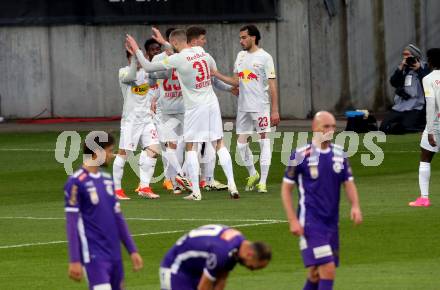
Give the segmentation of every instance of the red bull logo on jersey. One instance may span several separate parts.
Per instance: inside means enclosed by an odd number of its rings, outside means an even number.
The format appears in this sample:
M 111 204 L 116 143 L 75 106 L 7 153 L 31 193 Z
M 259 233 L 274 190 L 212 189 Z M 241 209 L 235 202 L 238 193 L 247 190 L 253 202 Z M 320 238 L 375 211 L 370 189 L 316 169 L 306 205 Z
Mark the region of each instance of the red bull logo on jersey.
M 132 93 L 139 95 L 143 95 L 142 96 L 146 95 L 150 87 L 148 84 L 144 84 L 137 86 L 133 86 L 131 89 Z
M 241 81 L 245 83 L 247 83 L 253 80 L 254 80 L 258 81 L 259 79 L 258 75 L 249 70 L 246 69 L 241 72 L 238 73 L 238 76 Z

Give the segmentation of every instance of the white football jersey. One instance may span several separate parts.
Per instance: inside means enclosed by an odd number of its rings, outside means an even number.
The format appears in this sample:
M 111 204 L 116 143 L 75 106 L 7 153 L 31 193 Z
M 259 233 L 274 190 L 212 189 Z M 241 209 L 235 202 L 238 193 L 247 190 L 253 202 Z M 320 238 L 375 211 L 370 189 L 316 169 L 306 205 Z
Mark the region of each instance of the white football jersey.
M 200 104 L 209 104 L 215 102 L 217 99 L 211 84 L 211 74 L 210 69 L 212 68 L 216 69 L 216 65 L 214 59 L 200 47 L 184 48 L 181 52 L 174 54 L 164 59 L 162 62 L 167 69 L 176 69 L 177 76 L 182 90 L 185 110 L 188 110 L 198 106 Z
M 246 112 L 258 112 L 266 110 L 270 103 L 268 91 L 269 87 L 268 83 L 268 79 L 276 79 L 273 57 L 261 48 L 251 54 L 247 51 L 242 51 L 238 53 L 234 66 L 234 73 L 238 74 L 239 80 L 239 87 L 238 110 Z
M 172 75 L 170 79 L 158 79 L 157 82 L 159 90 L 158 91 L 158 101 L 157 105 L 159 106 L 162 113 L 167 114 L 173 114 L 184 113 L 185 110 L 183 101 L 183 97 L 181 87 L 177 75 L 176 70 L 172 69 Z M 159 62 L 164 60 L 169 56 L 164 52 L 153 57 L 152 62 Z
M 148 74 L 142 69 L 137 70 L 135 79 L 130 79 L 126 77 L 129 75 L 130 67 L 126 66 L 119 70 L 119 83 L 124 101 L 121 122 L 129 122 L 138 124 L 141 123 L 150 122 L 152 117 L 150 108 L 151 100 L 148 94 L 150 90 L 150 87 L 153 81 L 149 79 Z
M 434 120 L 432 129 L 436 132 L 440 132 L 440 123 L 439 119 L 440 107 L 440 70 L 435 70 L 423 78 L 422 82 L 423 82 L 424 93 L 426 99 L 430 98 L 434 98 L 435 109 L 434 110 L 434 116 L 427 116 L 427 121 L 428 123 L 430 118 Z M 427 128 L 429 125 L 427 123 Z

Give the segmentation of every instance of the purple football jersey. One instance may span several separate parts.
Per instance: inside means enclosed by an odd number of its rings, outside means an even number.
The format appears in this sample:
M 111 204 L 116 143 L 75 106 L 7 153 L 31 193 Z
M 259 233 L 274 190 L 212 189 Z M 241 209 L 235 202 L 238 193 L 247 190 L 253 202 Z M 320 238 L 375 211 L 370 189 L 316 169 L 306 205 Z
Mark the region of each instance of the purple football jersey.
M 117 216 L 120 212 L 120 206 L 116 199 L 114 192 L 113 180 L 110 174 L 103 172 L 99 172 L 95 174 L 88 172 L 83 167 L 70 176 L 64 188 L 65 194 L 65 209 L 66 213 L 79 213 L 78 226 L 78 236 L 81 252 L 81 262 L 87 264 L 92 260 L 113 261 L 121 260 L 120 234 L 117 222 Z
M 231 271 L 235 266 L 238 260 L 236 255 L 241 244 L 246 239 L 239 231 L 222 225 L 206 225 L 191 231 L 187 234 L 180 238 L 165 256 L 161 264 L 162 268 L 170 269 L 172 275 L 179 276 L 190 277 L 189 286 L 198 284 L 203 272 L 210 280 L 215 281 L 220 273 Z
M 315 227 L 336 230 L 338 226 L 339 216 L 340 186 L 346 181 L 353 179 L 351 169 L 342 147 L 332 144 L 326 150 L 322 150 L 311 144 L 296 150 L 294 150 L 290 158 L 290 163 L 286 170 L 284 177 L 284 181 L 290 183 L 297 183 L 299 191 L 299 203 L 297 212 L 300 223 L 305 227 Z

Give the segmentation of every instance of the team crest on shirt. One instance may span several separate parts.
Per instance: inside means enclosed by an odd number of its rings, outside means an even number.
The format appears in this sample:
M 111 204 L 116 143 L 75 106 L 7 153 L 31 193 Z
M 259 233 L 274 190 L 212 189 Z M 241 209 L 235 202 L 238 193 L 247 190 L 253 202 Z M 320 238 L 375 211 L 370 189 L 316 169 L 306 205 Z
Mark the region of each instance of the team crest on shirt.
M 131 89 L 132 93 L 143 96 L 146 95 L 150 87 L 149 84 L 146 83 L 138 86 L 133 86 Z
M 318 170 L 318 166 L 317 164 L 315 165 L 309 165 L 309 168 L 310 174 L 313 179 L 317 179 L 319 175 Z
M 342 163 L 339 162 L 335 162 L 333 165 L 333 169 L 335 173 L 340 173 L 341 171 L 343 166 Z

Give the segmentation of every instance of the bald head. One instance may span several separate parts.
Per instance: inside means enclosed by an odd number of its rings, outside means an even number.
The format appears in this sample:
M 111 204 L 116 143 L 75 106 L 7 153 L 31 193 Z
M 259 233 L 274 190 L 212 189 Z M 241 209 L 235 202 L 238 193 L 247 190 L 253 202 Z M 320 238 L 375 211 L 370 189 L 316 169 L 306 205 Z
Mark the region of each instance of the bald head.
M 326 148 L 329 144 L 333 138 L 333 135 L 336 129 L 336 121 L 333 115 L 326 111 L 319 111 L 314 117 L 312 125 L 312 129 L 314 133 L 313 139 L 315 143 L 321 144 L 321 148 Z
M 315 114 L 315 115 L 313 119 L 312 128 L 314 132 L 323 132 L 322 128 L 327 127 L 330 125 L 334 130 L 336 126 L 336 122 L 334 116 L 330 112 L 324 111 L 320 111 Z

